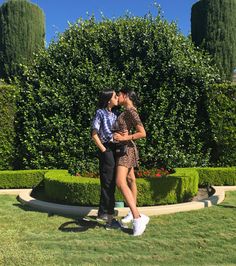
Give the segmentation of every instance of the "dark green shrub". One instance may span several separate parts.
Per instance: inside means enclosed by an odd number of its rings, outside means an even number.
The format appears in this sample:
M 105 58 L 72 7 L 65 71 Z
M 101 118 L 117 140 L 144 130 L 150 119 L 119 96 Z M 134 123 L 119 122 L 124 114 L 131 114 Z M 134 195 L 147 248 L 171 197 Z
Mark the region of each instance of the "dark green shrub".
M 213 185 L 220 186 L 225 185 L 229 185 L 233 186 L 236 185 L 236 167 L 229 167 L 227 168 L 198 168 L 197 171 L 199 175 L 199 184 L 200 186 Z
M 140 96 L 142 102 L 139 111 L 147 132 L 147 139 L 139 142 L 141 162 L 144 165 L 148 164 L 157 166 L 202 166 L 208 164 L 210 151 L 207 125 L 209 121 L 206 115 L 205 94 L 210 84 L 215 82 L 216 77 L 215 70 L 211 67 L 210 60 L 194 47 L 190 40 L 179 33 L 175 24 L 170 24 L 163 20 L 159 16 L 155 18 L 150 15 L 144 18 L 134 17 L 121 18 L 114 21 L 107 20 L 97 23 L 94 18 L 71 25 L 59 38 L 58 42 L 50 44 L 47 50 L 40 53 L 35 60 L 33 66 L 25 69 L 25 75 L 20 78 L 21 96 L 18 102 L 18 145 L 20 157 L 20 168 L 70 168 L 72 172 L 95 171 L 97 166 L 96 149 L 90 138 L 90 130 L 91 120 L 95 113 L 96 103 L 99 92 L 108 86 L 115 89 L 125 86 L 134 88 Z
M 191 176 L 182 177 L 184 176 L 164 176 L 160 178 L 151 178 L 143 179 L 141 178 L 137 179 L 137 183 L 138 195 L 137 202 L 138 206 L 144 206 L 149 205 L 147 206 L 157 205 L 174 204 L 183 202 L 188 201 L 197 193 L 197 190 L 193 184 L 194 183 L 198 184 L 198 179 L 192 180 L 195 178 Z
M 46 170 L 23 170 L 19 171 L 0 171 L 0 188 L 3 189 L 23 188 L 29 188 L 36 187 L 39 183 L 43 181 Z
M 99 179 L 82 177 L 71 176 L 66 170 L 51 170 L 45 174 L 44 185 L 45 183 L 45 191 L 47 198 L 48 198 L 59 203 L 82 205 L 91 205 L 95 206 L 99 204 L 100 190 L 100 183 Z M 197 190 L 198 179 L 194 176 L 189 175 L 184 177 L 178 176 L 166 176 L 162 178 L 149 178 L 145 179 L 141 178 L 137 179 L 138 196 L 137 203 L 138 206 L 165 204 L 169 204 L 186 201 L 196 194 Z M 123 199 L 121 194 L 117 189 L 116 194 L 116 201 L 122 201 Z
M 217 165 L 222 166 L 236 166 L 236 84 L 226 84 L 214 85 L 208 92 L 208 110 L 210 121 L 210 129 L 209 129 L 212 133 L 212 162 Z
M 33 4 L 28 1 L 24 0 L 9 0 L 1 5 L 0 10 L 0 77 L 8 80 L 18 73 L 19 69 L 19 64 L 28 64 L 32 61 L 33 53 L 44 47 L 45 29 L 45 20 L 43 12 L 37 5 Z
M 176 172 L 170 175 L 174 177 L 176 176 L 180 176 L 181 177 L 179 185 L 178 197 L 179 195 L 178 202 L 180 202 L 185 201 L 189 199 L 193 196 L 197 194 L 198 190 L 199 177 L 198 173 L 195 168 L 176 168 L 175 171 Z
M 100 180 L 95 178 L 78 177 L 72 176 L 65 170 L 50 170 L 45 176 L 44 184 L 45 186 L 45 193 L 48 198 L 54 201 L 61 203 L 85 205 L 94 205 L 98 204 L 100 193 Z
M 16 106 L 15 102 L 17 93 L 16 94 L 16 89 L 12 86 L 0 84 L 0 170 L 12 169 L 16 150 L 14 146 L 15 144 L 15 134 L 16 136 L 14 125 L 15 127 L 15 118 Z
M 196 3 L 192 6 L 191 23 L 191 27 L 192 39 L 194 43 L 209 52 L 214 58 L 215 62 L 219 68 L 222 76 L 227 79 L 231 81 L 232 77 L 233 70 L 236 66 L 236 16 L 235 17 L 236 9 L 236 0 L 201 0 Z

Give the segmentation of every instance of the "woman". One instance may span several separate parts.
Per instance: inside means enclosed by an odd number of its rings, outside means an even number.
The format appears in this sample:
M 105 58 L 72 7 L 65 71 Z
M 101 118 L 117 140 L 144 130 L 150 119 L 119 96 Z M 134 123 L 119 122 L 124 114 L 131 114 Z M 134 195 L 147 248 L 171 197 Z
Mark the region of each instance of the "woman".
M 122 89 L 119 93 L 118 98 L 119 105 L 125 106 L 125 111 L 118 117 L 117 122 L 118 127 L 121 132 L 124 132 L 128 130 L 129 134 L 123 135 L 116 133 L 113 136 L 114 140 L 121 142 L 127 145 L 127 150 L 125 154 L 117 159 L 116 183 L 118 188 L 120 189 L 133 215 L 127 214 L 133 218 L 133 235 L 136 236 L 140 235 L 144 232 L 149 221 L 149 217 L 139 213 L 139 212 L 136 206 L 136 201 L 137 191 L 134 172 L 134 167 L 138 167 L 138 152 L 134 140 L 146 137 L 146 133 L 137 111 L 136 106 L 137 101 L 137 97 L 134 91 L 130 91 L 126 89 Z M 135 129 L 135 133 L 131 134 L 131 129 Z
M 98 105 L 99 109 L 97 111 L 92 123 L 92 138 L 99 149 L 99 166 L 100 178 L 101 190 L 99 207 L 97 219 L 99 219 L 107 221 L 107 225 L 113 228 L 121 226 L 115 219 L 113 219 L 115 203 L 115 196 L 114 198 L 116 184 L 115 177 L 116 165 L 115 156 L 115 145 L 113 142 L 113 135 L 112 128 L 118 116 L 113 112 L 112 113 L 112 108 L 118 105 L 118 98 L 114 90 L 108 90 L 100 93 L 99 101 Z

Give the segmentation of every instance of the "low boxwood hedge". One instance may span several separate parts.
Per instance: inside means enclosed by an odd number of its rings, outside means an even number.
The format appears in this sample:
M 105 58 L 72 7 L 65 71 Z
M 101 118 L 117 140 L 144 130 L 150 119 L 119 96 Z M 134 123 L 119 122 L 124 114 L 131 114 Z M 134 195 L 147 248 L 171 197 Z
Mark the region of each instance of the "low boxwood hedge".
M 44 178 L 44 174 L 48 171 L 44 170 L 21 170 L 19 171 L 0 171 L 0 189 L 4 189 L 23 188 L 31 188 L 36 186 L 41 182 L 42 182 Z
M 199 175 L 199 186 L 214 185 L 220 186 L 225 185 L 232 185 L 230 186 L 236 185 L 236 167 L 229 167 L 225 168 L 197 168 L 197 171 Z
M 175 171 L 175 173 L 171 174 L 172 177 L 177 176 L 181 176 L 181 181 L 180 190 L 179 195 L 180 193 L 180 198 L 179 202 L 181 202 L 181 198 L 185 200 L 192 197 L 192 196 L 197 194 L 198 190 L 199 178 L 198 172 L 197 172 L 196 168 L 176 168 Z
M 236 185 L 236 167 L 231 167 L 211 168 L 208 167 L 204 168 L 177 168 L 175 173 L 172 175 L 179 175 L 184 176 L 188 175 L 193 176 L 193 175 L 199 177 L 199 182 L 198 186 L 200 187 L 204 187 L 210 185 L 220 186 L 225 185 L 225 186 L 229 185 L 232 186 Z
M 160 178 L 138 178 L 137 180 L 138 196 L 137 205 L 140 206 L 177 203 L 188 200 L 197 193 L 198 175 L 188 175 L 178 176 L 175 174 L 170 176 L 164 176 Z M 65 170 L 51 170 L 46 173 L 44 181 L 45 191 L 47 197 L 54 201 L 67 204 L 88 205 L 96 206 L 99 202 L 100 190 L 100 183 L 99 179 L 82 177 L 72 176 Z M 123 200 L 121 193 L 117 190 L 116 193 L 116 200 L 118 201 Z
M 137 178 L 138 196 L 138 206 L 165 204 L 169 204 L 187 201 L 196 194 L 198 190 L 198 186 L 215 185 L 236 185 L 236 167 L 231 167 L 227 168 L 177 168 L 173 174 L 159 178 Z M 47 198 L 55 202 L 62 203 L 80 205 L 98 205 L 100 193 L 100 182 L 98 178 L 94 178 L 71 176 L 67 170 L 22 170 L 20 171 L 0 171 L 0 189 L 19 188 L 30 188 L 38 186 L 39 183 L 43 184 Z M 117 189 L 116 194 L 116 201 L 124 201 L 121 194 Z

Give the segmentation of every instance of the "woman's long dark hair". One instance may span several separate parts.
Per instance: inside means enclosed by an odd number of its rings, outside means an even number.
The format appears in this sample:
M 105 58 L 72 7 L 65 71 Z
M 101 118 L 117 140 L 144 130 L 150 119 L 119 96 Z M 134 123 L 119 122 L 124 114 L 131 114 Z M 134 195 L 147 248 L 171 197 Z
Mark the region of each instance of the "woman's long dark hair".
M 138 107 L 137 106 L 140 102 L 140 101 L 136 93 L 132 90 L 125 88 L 123 88 L 119 90 L 120 92 L 128 96 L 131 101 L 133 102 L 134 106 Z
M 108 89 L 106 90 L 101 92 L 99 96 L 98 107 L 100 109 L 106 108 L 108 105 L 108 103 L 112 97 L 114 92 L 114 90 Z

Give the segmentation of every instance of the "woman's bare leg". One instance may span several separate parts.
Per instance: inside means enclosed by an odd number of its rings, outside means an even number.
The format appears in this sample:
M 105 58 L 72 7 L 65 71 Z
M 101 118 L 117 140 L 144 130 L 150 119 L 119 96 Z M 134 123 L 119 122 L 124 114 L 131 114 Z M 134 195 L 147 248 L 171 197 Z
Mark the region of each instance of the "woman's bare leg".
M 123 166 L 119 166 L 117 167 L 116 178 L 116 182 L 117 186 L 121 191 L 124 197 L 126 202 L 130 208 L 133 215 L 134 219 L 136 219 L 140 217 L 140 215 L 136 206 L 136 200 L 135 200 L 131 190 L 128 185 L 127 182 L 127 178 L 126 180 L 129 170 L 129 169 Z
M 129 172 L 127 178 L 128 185 L 133 195 L 134 201 L 135 199 L 135 204 L 137 204 L 137 189 L 136 180 L 134 172 L 134 168 L 132 167 Z

